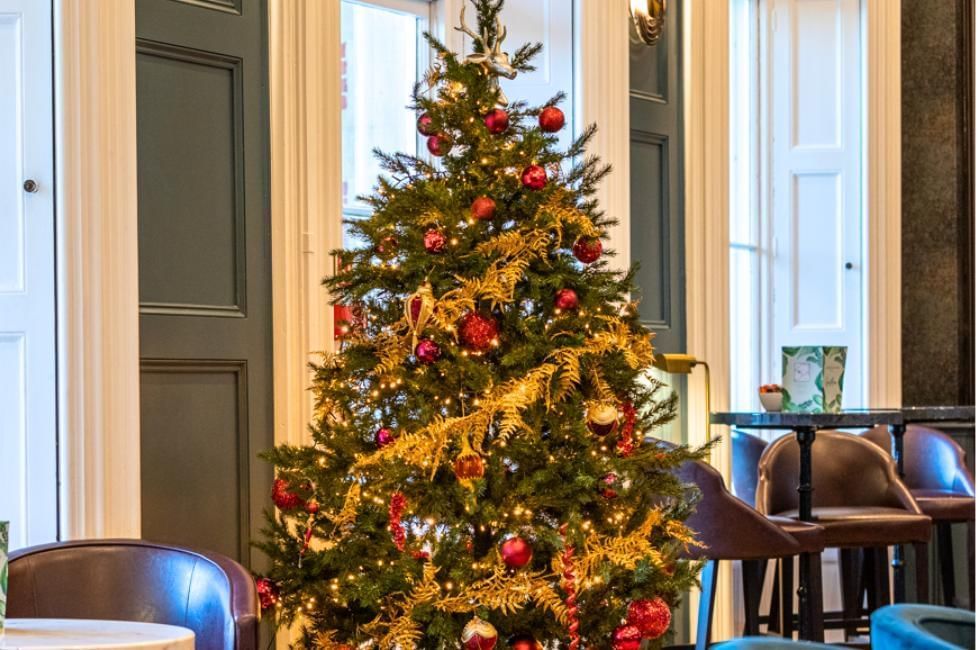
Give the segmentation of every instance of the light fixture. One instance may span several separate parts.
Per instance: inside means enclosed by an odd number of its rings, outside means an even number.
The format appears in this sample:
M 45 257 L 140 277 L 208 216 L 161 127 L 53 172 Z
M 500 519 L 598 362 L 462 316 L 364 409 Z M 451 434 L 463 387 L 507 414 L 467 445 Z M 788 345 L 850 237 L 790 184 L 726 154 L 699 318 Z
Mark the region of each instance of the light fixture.
M 670 374 L 691 374 L 695 366 L 700 365 L 704 367 L 705 387 L 705 433 L 706 439 L 710 439 L 710 368 L 706 362 L 696 359 L 693 355 L 685 354 L 655 354 L 653 366 Z
M 667 0 L 630 0 L 630 13 L 636 36 L 640 42 L 650 46 L 656 45 L 662 36 L 666 22 Z

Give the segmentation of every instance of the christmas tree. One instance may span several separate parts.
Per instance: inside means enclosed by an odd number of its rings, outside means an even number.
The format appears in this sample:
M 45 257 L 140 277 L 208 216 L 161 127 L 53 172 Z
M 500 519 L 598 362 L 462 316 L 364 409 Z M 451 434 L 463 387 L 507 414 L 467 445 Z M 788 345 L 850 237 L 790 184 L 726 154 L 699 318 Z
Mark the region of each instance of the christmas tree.
M 499 18 L 502 0 L 475 0 L 476 27 L 458 26 L 473 39 L 473 53 L 461 58 L 427 34 L 438 60 L 412 95 L 419 128 L 436 163 L 411 155 L 378 153 L 386 173 L 369 201 L 374 215 L 347 223 L 364 245 L 338 254 L 343 263 L 326 283 L 334 301 L 353 313 L 338 350 L 316 368 L 317 411 L 310 447 L 280 446 L 267 455 L 278 469 L 264 550 L 274 561 L 269 575 L 259 580 L 260 596 L 280 624 L 302 623 L 306 646 L 325 648 L 486 648 L 507 644 L 514 648 L 617 648 L 660 647 L 680 593 L 693 585 L 695 566 L 680 558 L 693 541 L 683 521 L 692 503 L 672 470 L 698 453 L 647 441 L 643 435 L 673 418 L 677 401 L 646 375 L 654 357 L 650 337 L 629 301 L 633 276 L 608 267 L 601 242 L 613 221 L 600 212 L 593 193 L 609 169 L 585 151 L 593 126 L 562 152 L 555 134 L 565 127 L 560 94 L 541 108 L 507 100 L 498 81 L 528 71 L 540 45 L 523 45 L 510 56 L 501 49 L 507 33 Z

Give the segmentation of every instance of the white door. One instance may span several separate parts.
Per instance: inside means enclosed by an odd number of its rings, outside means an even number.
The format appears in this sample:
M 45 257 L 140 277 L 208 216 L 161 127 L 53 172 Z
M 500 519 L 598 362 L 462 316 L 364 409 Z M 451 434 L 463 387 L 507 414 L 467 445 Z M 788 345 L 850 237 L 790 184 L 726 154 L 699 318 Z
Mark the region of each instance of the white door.
M 56 385 L 55 328 L 55 263 L 54 250 L 51 2 L 35 0 L 0 0 L 0 520 L 11 521 L 11 548 L 55 540 L 57 536 Z
M 770 65 L 771 69 L 771 214 L 773 233 L 771 374 L 781 378 L 780 347 L 802 345 L 843 345 L 849 347 L 842 402 L 847 409 L 865 405 L 865 352 L 863 344 L 863 260 L 861 175 L 862 147 L 861 129 L 863 110 L 860 0 L 772 0 Z

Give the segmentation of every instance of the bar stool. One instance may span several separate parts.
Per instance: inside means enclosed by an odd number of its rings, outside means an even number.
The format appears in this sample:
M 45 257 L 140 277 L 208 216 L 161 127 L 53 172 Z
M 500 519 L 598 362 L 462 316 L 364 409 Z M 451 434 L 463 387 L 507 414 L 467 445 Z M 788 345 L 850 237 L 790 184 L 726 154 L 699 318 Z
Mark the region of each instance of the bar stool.
M 730 493 L 725 487 L 723 477 L 716 469 L 701 461 L 691 461 L 681 466 L 677 473 L 681 481 L 694 485 L 702 492 L 696 510 L 685 522 L 704 546 L 690 551 L 693 557 L 707 560 L 701 576 L 702 588 L 695 647 L 700 650 L 709 646 L 718 563 L 722 560 L 763 561 L 774 558 L 792 558 L 801 553 L 818 553 L 822 549 L 820 525 L 790 522 L 797 535 L 790 534 Z M 792 597 L 792 572 L 789 573 L 789 589 L 784 590 L 784 599 Z M 792 600 L 787 610 L 792 615 Z M 759 604 L 756 600 L 755 611 L 757 616 Z M 751 609 L 747 603 L 746 612 Z
M 924 552 L 918 552 L 928 541 L 931 531 L 931 520 L 921 512 L 908 490 L 899 479 L 894 465 L 884 451 L 861 437 L 837 431 L 820 431 L 812 447 L 813 501 L 813 519 L 824 528 L 824 542 L 827 547 L 843 549 L 868 549 L 866 567 L 870 572 L 868 601 L 870 611 L 890 602 L 886 556 L 887 546 L 909 543 L 916 544 L 916 576 L 919 589 L 925 586 L 924 571 L 927 567 Z M 757 506 L 761 512 L 796 519 L 798 514 L 799 450 L 794 435 L 786 435 L 768 445 L 760 460 L 760 480 L 757 493 Z M 861 591 L 859 585 L 844 584 L 841 589 L 844 608 L 844 628 L 849 633 L 855 631 L 860 605 L 856 597 Z
M 944 604 L 948 606 L 955 606 L 954 560 L 952 542 L 952 523 L 964 523 L 968 524 L 969 603 L 971 610 L 975 605 L 974 573 L 975 489 L 974 478 L 966 462 L 966 454 L 959 444 L 943 432 L 923 426 L 909 425 L 904 434 L 904 482 L 923 513 L 931 517 L 937 536 Z M 891 453 L 892 440 L 887 428 L 878 427 L 859 434 Z

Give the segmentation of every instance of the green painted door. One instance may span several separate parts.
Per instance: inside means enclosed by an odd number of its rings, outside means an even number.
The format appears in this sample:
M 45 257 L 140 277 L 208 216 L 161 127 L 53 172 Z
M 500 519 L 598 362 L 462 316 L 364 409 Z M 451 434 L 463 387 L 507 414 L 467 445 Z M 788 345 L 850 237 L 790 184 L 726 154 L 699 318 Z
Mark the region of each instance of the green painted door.
M 631 259 L 641 264 L 637 282 L 640 292 L 640 316 L 646 326 L 657 335 L 653 343 L 661 353 L 685 352 L 684 250 L 683 147 L 681 2 L 668 3 L 667 23 L 660 41 L 654 46 L 630 42 L 630 88 L 631 224 L 630 229 Z
M 137 95 L 141 367 L 142 521 L 144 538 L 218 551 L 252 566 L 249 540 L 260 528 L 272 472 L 255 454 L 272 446 L 272 370 L 268 128 L 267 11 L 265 0 L 137 0 Z

